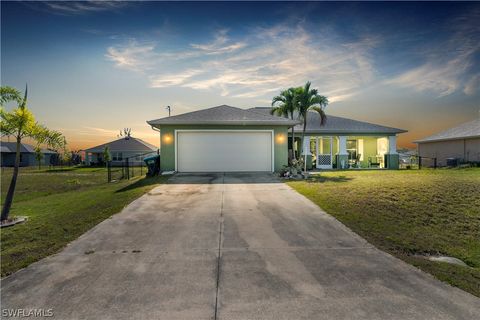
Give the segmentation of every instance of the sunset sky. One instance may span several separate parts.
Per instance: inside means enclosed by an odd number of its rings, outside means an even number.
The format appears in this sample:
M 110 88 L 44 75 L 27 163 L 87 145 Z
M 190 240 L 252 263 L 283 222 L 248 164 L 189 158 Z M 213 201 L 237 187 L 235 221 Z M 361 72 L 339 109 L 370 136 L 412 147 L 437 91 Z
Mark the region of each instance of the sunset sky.
M 40 122 L 65 133 L 71 149 L 86 148 L 115 139 L 120 129 L 130 127 L 134 136 L 159 145 L 158 133 L 151 130 L 145 121 L 169 115 L 164 106 L 171 105 L 173 115 L 223 104 L 244 108 L 270 105 L 272 97 L 284 88 L 303 85 L 307 80 L 332 102 L 327 108 L 328 114 L 392 126 L 409 130 L 399 138 L 399 146 L 411 146 L 413 140 L 480 116 L 480 3 L 419 3 L 271 2 L 255 3 L 211 2 L 207 3 L 109 2 L 1 2 L 1 83 L 23 90 L 27 82 L 29 89 L 29 105 Z

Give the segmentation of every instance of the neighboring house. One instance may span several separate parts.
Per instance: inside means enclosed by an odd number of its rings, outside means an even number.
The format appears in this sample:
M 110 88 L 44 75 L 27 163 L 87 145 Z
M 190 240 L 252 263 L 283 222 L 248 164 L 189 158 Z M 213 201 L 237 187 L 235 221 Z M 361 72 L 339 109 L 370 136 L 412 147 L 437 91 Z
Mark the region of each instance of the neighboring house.
M 431 136 L 415 141 L 418 146 L 418 155 L 421 157 L 437 158 L 437 166 L 447 166 L 447 158 L 454 158 L 464 162 L 480 162 L 480 119 L 476 119 L 445 130 Z
M 269 108 L 254 108 L 246 110 L 224 105 L 146 122 L 154 128 L 159 129 L 161 145 L 161 171 L 196 172 L 237 171 L 278 171 L 288 164 L 288 145 L 291 145 L 290 128 L 295 127 L 297 140 L 302 127 L 300 121 L 269 115 Z M 305 144 L 313 146 L 309 149 L 315 151 L 316 168 L 347 168 L 349 164 L 349 151 L 352 157 L 359 156 L 358 166 L 367 167 L 369 158 L 375 166 L 382 166 L 386 157 L 390 168 L 398 168 L 398 154 L 396 154 L 396 134 L 406 131 L 330 116 L 325 126 L 320 127 L 318 116 L 312 113 L 308 122 Z M 377 162 L 377 156 L 383 158 Z
M 4 142 L 2 141 L 0 145 L 1 159 L 1 167 L 13 167 L 15 163 L 16 149 L 16 142 Z M 23 167 L 30 166 L 34 166 L 38 165 L 35 155 L 35 147 L 26 143 L 22 143 L 20 150 L 20 166 Z M 50 160 L 51 156 L 57 154 L 57 152 L 46 149 L 40 149 L 43 155 L 43 159 L 41 161 L 41 165 L 50 165 Z
M 112 165 L 122 165 L 127 157 L 130 165 L 137 165 L 142 164 L 143 158 L 158 151 L 157 147 L 140 139 L 129 136 L 130 137 L 123 137 L 117 140 L 103 144 L 84 150 L 85 154 L 85 161 L 86 165 L 99 165 L 104 164 L 104 149 L 108 146 Z

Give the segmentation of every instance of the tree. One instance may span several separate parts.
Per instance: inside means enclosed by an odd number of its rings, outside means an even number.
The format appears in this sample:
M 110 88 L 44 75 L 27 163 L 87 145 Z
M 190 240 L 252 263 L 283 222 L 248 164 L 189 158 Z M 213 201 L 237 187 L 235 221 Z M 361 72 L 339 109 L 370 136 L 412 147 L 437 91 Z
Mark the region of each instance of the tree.
M 127 140 L 131 137 L 131 128 L 124 128 L 122 133 L 122 129 L 117 137 L 124 137 L 126 141 Z
M 39 171 L 41 168 L 41 162 L 44 157 L 43 152 L 42 154 L 42 150 L 38 144 L 35 148 L 35 159 L 37 160 L 38 166 Z
M 103 158 L 104 160 L 106 165 L 108 166 L 108 164 L 111 160 L 111 158 L 110 151 L 108 146 L 105 146 L 103 153 Z
M 15 163 L 13 173 L 2 210 L 0 218 L 2 221 L 7 220 L 13 201 L 16 184 L 18 176 L 20 161 L 20 153 L 21 143 L 23 138 L 29 138 L 35 141 L 39 144 L 44 144 L 48 146 L 55 147 L 62 146 L 66 143 L 65 139 L 61 133 L 56 131 L 50 130 L 36 122 L 33 114 L 27 107 L 27 87 L 23 99 L 20 92 L 12 87 L 5 86 L 0 88 L 0 100 L 1 104 L 0 113 L 0 129 L 2 135 L 13 136 L 16 141 L 16 152 Z M 6 111 L 3 106 L 10 102 L 14 102 L 17 106 L 11 111 Z
M 304 170 L 306 173 L 306 153 L 304 141 L 308 115 L 309 111 L 314 111 L 319 113 L 320 117 L 320 125 L 324 125 L 327 118 L 325 113 L 325 109 L 329 102 L 328 101 L 327 97 L 318 94 L 318 89 L 311 89 L 311 83 L 307 82 L 304 87 L 300 87 L 295 89 L 294 103 L 298 111 L 299 117 L 303 121 L 302 142 L 302 153 L 304 157 Z
M 283 116 L 287 118 L 290 117 L 293 121 L 296 110 L 295 99 L 295 88 L 289 88 L 289 89 L 281 91 L 280 95 L 276 96 L 272 99 L 272 108 L 269 112 L 273 115 Z M 293 156 L 292 154 L 293 159 L 296 159 L 295 150 L 294 143 L 295 145 L 295 136 L 294 127 L 292 127 L 292 150 Z

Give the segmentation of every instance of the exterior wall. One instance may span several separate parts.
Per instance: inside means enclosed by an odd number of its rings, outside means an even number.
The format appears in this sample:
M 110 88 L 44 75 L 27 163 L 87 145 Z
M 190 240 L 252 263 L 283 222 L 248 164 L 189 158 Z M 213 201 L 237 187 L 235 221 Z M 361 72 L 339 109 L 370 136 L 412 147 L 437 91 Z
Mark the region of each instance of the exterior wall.
M 129 159 L 129 165 L 137 165 L 144 164 L 143 159 L 145 157 L 149 156 L 149 154 L 145 155 L 144 154 L 147 152 L 129 151 L 112 151 L 110 152 L 112 159 L 113 157 L 113 153 L 117 153 L 121 152 L 122 154 L 122 160 L 116 161 L 111 161 L 112 166 L 119 166 L 124 164 L 124 159 L 128 157 L 133 157 L 137 155 L 142 155 L 144 155 L 137 159 Z M 98 164 L 103 161 L 103 152 L 99 153 L 91 153 L 89 156 L 89 165 L 93 165 Z M 156 151 L 152 151 L 150 155 L 156 154 Z
M 288 165 L 288 157 L 287 142 L 288 128 L 285 126 L 243 126 L 239 125 L 233 126 L 221 125 L 223 126 L 207 125 L 184 125 L 174 126 L 168 125 L 170 126 L 162 126 L 160 133 L 160 153 L 161 157 L 160 161 L 161 165 L 161 171 L 175 171 L 175 130 L 196 130 L 194 129 L 203 130 L 201 129 L 219 130 L 274 130 L 274 171 L 278 171 L 282 169 L 284 165 Z M 278 136 L 284 136 L 283 141 L 279 141 Z
M 426 157 L 437 158 L 437 166 L 446 166 L 446 158 L 457 158 L 466 161 L 480 161 L 480 138 L 474 138 L 472 139 L 463 139 L 443 141 L 418 143 L 418 154 L 422 157 Z
M 38 166 L 38 164 L 34 154 L 30 153 L 21 153 L 21 160 L 20 165 L 21 167 L 34 166 Z M 2 153 L 1 156 L 1 166 L 4 167 L 13 167 L 15 163 L 15 153 Z M 50 154 L 44 154 L 44 156 L 42 160 L 41 161 L 42 166 L 49 165 L 50 163 Z

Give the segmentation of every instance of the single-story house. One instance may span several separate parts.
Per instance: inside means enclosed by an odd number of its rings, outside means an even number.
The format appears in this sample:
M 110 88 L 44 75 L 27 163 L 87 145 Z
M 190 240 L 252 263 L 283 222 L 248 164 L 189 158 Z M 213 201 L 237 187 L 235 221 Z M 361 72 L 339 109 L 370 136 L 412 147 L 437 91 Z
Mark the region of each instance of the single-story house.
M 300 133 L 302 126 L 300 121 L 277 116 L 270 115 L 269 108 L 258 108 L 244 109 L 224 105 L 159 119 L 146 122 L 160 133 L 161 171 L 194 172 L 237 171 L 278 171 L 288 164 L 289 150 L 300 144 Z M 398 155 L 396 151 L 396 135 L 406 131 L 399 129 L 391 128 L 338 117 L 329 116 L 325 126 L 320 126 L 318 114 L 313 113 L 309 114 L 305 143 L 309 147 L 308 152 L 308 159 L 315 163 L 315 167 L 321 169 L 360 167 L 375 167 L 398 168 Z M 295 127 L 296 139 L 292 144 L 291 127 Z
M 475 120 L 467 122 L 440 132 L 425 138 L 415 141 L 418 146 L 418 155 L 421 157 L 436 158 L 438 166 L 447 166 L 447 159 L 453 158 L 463 162 L 480 162 L 480 119 L 475 119 Z
M 16 142 L 4 142 L 2 141 L 0 145 L 1 161 L 1 167 L 13 167 L 15 163 L 16 151 Z M 22 143 L 20 150 L 20 166 L 23 167 L 30 166 L 34 166 L 38 165 L 35 155 L 35 147 L 26 143 Z M 50 165 L 50 158 L 57 153 L 54 151 L 46 149 L 41 149 L 43 156 L 41 161 L 41 165 Z
M 143 164 L 143 159 L 147 156 L 152 155 L 158 152 L 158 148 L 157 147 L 138 138 L 127 136 L 128 137 L 123 137 L 117 140 L 106 143 L 84 150 L 85 154 L 85 161 L 86 165 L 100 165 L 104 164 L 104 151 L 107 146 L 110 154 L 111 164 L 114 166 L 123 164 L 128 157 L 129 165 L 138 165 Z

